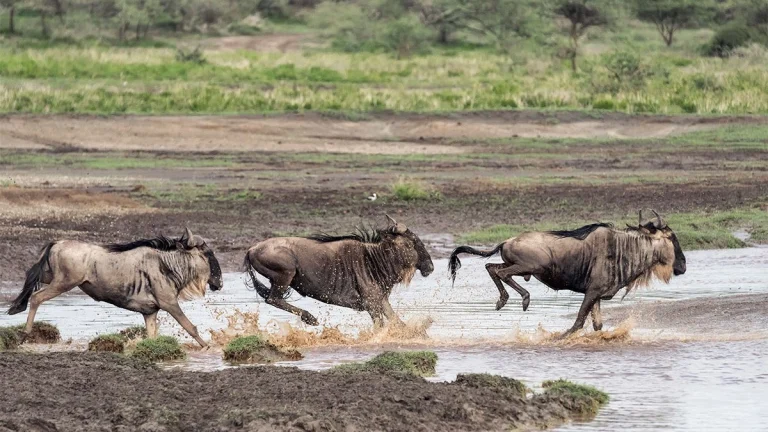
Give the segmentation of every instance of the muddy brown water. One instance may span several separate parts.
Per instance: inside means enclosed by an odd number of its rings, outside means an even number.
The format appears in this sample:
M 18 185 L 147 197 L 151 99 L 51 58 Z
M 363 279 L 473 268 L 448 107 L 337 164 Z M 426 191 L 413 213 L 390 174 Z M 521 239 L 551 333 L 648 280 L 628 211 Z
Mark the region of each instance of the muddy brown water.
M 523 314 L 519 298 L 513 296 L 502 311 L 493 310 L 498 293 L 484 270 L 485 260 L 466 258 L 454 287 L 447 278 L 445 260 L 435 260 L 436 273 L 426 280 L 417 276 L 410 287 L 397 287 L 392 298 L 395 308 L 408 323 L 411 335 L 371 334 L 368 315 L 322 304 L 293 294 L 289 301 L 314 313 L 328 329 L 322 338 L 293 316 L 263 304 L 254 291 L 245 288 L 242 274 L 226 274 L 224 291 L 184 305 L 191 320 L 204 332 L 212 331 L 218 341 L 257 326 L 283 342 L 298 345 L 305 356 L 304 360 L 284 364 L 319 370 L 345 362 L 367 359 L 386 349 L 431 349 L 440 356 L 434 380 L 453 380 L 458 372 L 486 372 L 519 378 L 535 389 L 545 379 L 562 378 L 594 385 L 611 394 L 611 401 L 592 422 L 568 424 L 557 431 L 648 430 L 702 431 L 707 430 L 768 430 L 768 248 L 688 252 L 688 273 L 671 281 L 638 291 L 619 303 L 618 298 L 603 305 L 609 330 L 599 333 L 590 332 L 565 342 L 553 342 L 552 335 L 572 324 L 581 296 L 555 292 L 533 281 L 522 284 L 532 292 L 531 308 Z M 72 343 L 37 349 L 81 349 L 90 337 L 144 323 L 140 316 L 73 294 L 62 296 L 41 307 L 38 318 L 56 324 Z M 206 352 L 191 351 L 188 361 L 166 365 L 204 371 L 230 367 L 221 360 L 220 347 Z M 190 340 L 166 315 L 161 322 L 162 332 Z M 25 317 L 1 315 L 0 325 L 17 324 Z

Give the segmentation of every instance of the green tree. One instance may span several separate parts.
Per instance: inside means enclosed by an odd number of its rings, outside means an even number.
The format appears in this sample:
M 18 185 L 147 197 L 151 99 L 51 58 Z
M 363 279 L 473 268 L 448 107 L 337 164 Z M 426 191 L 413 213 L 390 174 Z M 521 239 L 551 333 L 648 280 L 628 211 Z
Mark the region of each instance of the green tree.
M 705 16 L 707 12 L 712 10 L 712 5 L 705 0 L 634 0 L 635 15 L 642 21 L 653 23 L 667 46 L 671 46 L 674 40 L 675 33 L 680 29 L 694 24 Z
M 482 1 L 470 0 L 455 0 L 454 22 L 459 28 L 478 34 L 489 37 L 494 40 L 498 48 L 507 51 L 518 38 L 531 36 L 533 28 L 536 22 L 535 15 L 535 9 L 529 0 L 486 0 Z
M 555 16 L 567 20 L 568 24 L 567 30 L 569 42 L 569 50 L 568 55 L 571 61 L 572 70 L 577 71 L 577 57 L 579 52 L 580 40 L 586 33 L 589 28 L 596 27 L 605 26 L 609 24 L 614 20 L 615 10 L 616 6 L 609 0 L 555 0 L 553 4 L 554 8 L 552 10 Z

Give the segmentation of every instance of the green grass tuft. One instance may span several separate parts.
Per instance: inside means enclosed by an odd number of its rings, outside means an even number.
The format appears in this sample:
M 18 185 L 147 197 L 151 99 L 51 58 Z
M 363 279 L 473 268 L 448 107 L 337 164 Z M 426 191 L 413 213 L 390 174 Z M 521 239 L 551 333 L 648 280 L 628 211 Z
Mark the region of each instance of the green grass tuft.
M 133 326 L 126 328 L 119 331 L 119 335 L 127 340 L 140 339 L 146 339 L 148 336 L 147 331 L 145 326 Z
M 223 356 L 225 360 L 233 362 L 266 363 L 270 363 L 275 361 L 298 360 L 302 358 L 301 354 L 296 350 L 286 351 L 281 349 L 271 343 L 263 337 L 258 335 L 252 335 L 250 336 L 238 337 L 229 342 L 224 349 Z
M 396 199 L 403 201 L 411 201 L 437 199 L 441 199 L 441 194 L 420 181 L 401 177 L 391 187 L 392 193 Z
M 605 393 L 591 386 L 576 384 L 566 380 L 560 379 L 555 381 L 546 381 L 541 385 L 545 390 L 544 395 L 570 399 L 570 403 L 566 404 L 567 408 L 581 416 L 588 417 L 594 416 L 602 406 L 609 402 L 609 396 Z
M 160 361 L 177 360 L 186 358 L 186 353 L 175 338 L 168 336 L 160 336 L 153 339 L 146 339 L 138 343 L 131 356 L 138 359 L 153 362 Z
M 11 327 L 0 327 L 0 351 L 16 349 L 20 345 L 21 341 L 19 334 L 17 330 Z
M 506 377 L 484 373 L 478 374 L 458 374 L 455 383 L 464 386 L 476 388 L 486 388 L 498 391 L 508 392 L 522 397 L 526 397 L 527 391 L 525 384 L 518 380 Z
M 104 335 L 100 335 L 90 341 L 88 345 L 88 351 L 123 353 L 125 349 L 126 337 L 119 334 L 106 334 Z
M 435 369 L 438 357 L 434 352 L 428 351 L 412 351 L 396 352 L 388 351 L 378 355 L 372 359 L 363 363 L 350 363 L 337 366 L 334 370 L 346 372 L 366 372 L 389 373 L 396 373 L 420 376 L 430 376 L 435 374 Z

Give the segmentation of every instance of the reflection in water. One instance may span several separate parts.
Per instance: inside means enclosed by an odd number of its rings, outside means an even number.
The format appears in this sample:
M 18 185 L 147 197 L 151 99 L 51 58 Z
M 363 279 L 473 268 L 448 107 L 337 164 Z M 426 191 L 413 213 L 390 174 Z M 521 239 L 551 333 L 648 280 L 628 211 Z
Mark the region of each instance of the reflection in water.
M 529 310 L 523 314 L 519 298 L 513 297 L 501 312 L 494 309 L 498 293 L 484 269 L 484 259 L 466 259 L 454 288 L 447 277 L 445 260 L 436 260 L 436 272 L 429 279 L 415 278 L 412 286 L 396 288 L 391 303 L 407 322 L 412 334 L 372 333 L 370 318 L 362 313 L 325 305 L 293 295 L 291 302 L 314 313 L 324 325 L 323 331 L 305 326 L 294 316 L 265 305 L 255 292 L 245 289 L 240 274 L 226 274 L 224 290 L 183 306 L 191 320 L 216 343 L 222 344 L 238 334 L 267 331 L 280 343 L 303 347 L 305 359 L 289 364 L 310 369 L 324 369 L 343 362 L 367 359 L 385 349 L 425 348 L 436 350 L 439 358 L 436 380 L 450 380 L 462 372 L 489 372 L 515 377 L 534 387 L 546 379 L 564 378 L 597 386 L 611 394 L 611 402 L 592 423 L 566 425 L 562 430 L 614 430 L 619 427 L 632 430 L 768 430 L 768 348 L 767 327 L 762 332 L 741 328 L 728 335 L 712 331 L 712 326 L 673 328 L 643 328 L 641 320 L 608 321 L 609 331 L 596 334 L 592 332 L 564 342 L 552 341 L 553 334 L 570 327 L 581 301 L 581 295 L 552 291 L 534 281 L 521 283 L 531 292 L 532 302 Z M 718 306 L 726 295 L 768 293 L 768 249 L 687 252 L 689 270 L 683 277 L 673 278 L 671 283 L 636 292 L 621 303 L 617 299 L 603 304 L 607 316 L 618 305 L 642 306 L 654 301 L 705 298 Z M 96 334 L 116 331 L 127 326 L 143 324 L 141 316 L 77 295 L 64 295 L 42 306 L 37 318 L 58 324 L 64 338 L 74 338 L 77 345 Z M 221 360 L 220 347 L 207 352 L 191 351 L 189 361 L 168 366 L 205 370 L 227 367 Z M 161 332 L 192 341 L 170 317 L 161 313 Z M 0 317 L 0 325 L 23 323 L 25 314 Z M 721 310 L 707 316 L 708 321 L 729 319 Z M 758 328 L 766 322 L 765 316 L 754 317 Z

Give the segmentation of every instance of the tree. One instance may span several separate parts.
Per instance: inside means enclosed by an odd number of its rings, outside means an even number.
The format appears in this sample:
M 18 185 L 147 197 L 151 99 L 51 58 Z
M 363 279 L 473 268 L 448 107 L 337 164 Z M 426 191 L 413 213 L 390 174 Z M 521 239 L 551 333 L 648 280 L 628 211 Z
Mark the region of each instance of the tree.
M 569 51 L 568 53 L 573 71 L 577 71 L 577 57 L 579 49 L 579 41 L 586 33 L 589 28 L 608 25 L 612 20 L 611 6 L 608 2 L 593 0 L 556 0 L 554 4 L 554 14 L 567 20 L 568 22 Z
M 693 24 L 708 10 L 705 0 L 635 0 L 634 8 L 637 18 L 643 21 L 653 23 L 662 37 L 667 46 L 671 46 L 674 40 L 675 32 L 680 29 Z
M 8 32 L 12 34 L 15 33 L 15 25 L 14 21 L 15 15 L 15 10 L 16 4 L 20 2 L 20 0 L 0 0 L 0 6 L 8 9 L 9 13 L 8 28 Z
M 452 12 L 455 25 L 465 30 L 493 38 L 498 48 L 508 50 L 517 37 L 530 37 L 535 18 L 535 9 L 529 0 L 486 0 L 482 1 L 470 0 L 455 0 L 456 9 Z

